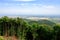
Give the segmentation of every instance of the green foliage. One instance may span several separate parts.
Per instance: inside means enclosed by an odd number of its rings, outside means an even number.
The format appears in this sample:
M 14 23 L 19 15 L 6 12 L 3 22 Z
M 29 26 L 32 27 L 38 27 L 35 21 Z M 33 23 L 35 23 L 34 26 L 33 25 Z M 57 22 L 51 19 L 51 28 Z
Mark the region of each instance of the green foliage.
M 54 25 L 56 24 L 52 22 L 47 20 L 33 21 L 28 20 L 28 21 L 18 17 L 16 18 L 8 18 L 7 16 L 3 16 L 5 17 L 0 18 L 0 36 L 5 36 L 5 35 L 8 36 L 16 36 L 18 39 L 23 40 L 21 39 L 28 40 L 60 40 L 60 25 Z M 7 34 L 8 35 L 6 35 L 6 34 Z M 2 39 L 1 38 L 1 40 L 2 40 Z
M 56 25 L 55 27 L 54 25 L 54 30 L 55 36 L 55 40 L 60 40 L 60 25 Z

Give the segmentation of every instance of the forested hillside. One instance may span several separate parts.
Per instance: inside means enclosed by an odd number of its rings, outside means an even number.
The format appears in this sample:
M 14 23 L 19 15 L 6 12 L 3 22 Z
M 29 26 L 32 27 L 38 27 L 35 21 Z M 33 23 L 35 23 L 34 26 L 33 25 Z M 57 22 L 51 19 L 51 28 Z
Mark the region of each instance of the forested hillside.
M 0 38 L 1 40 L 4 40 L 4 37 L 11 37 L 14 36 L 16 38 L 16 40 L 60 40 L 60 25 L 56 23 L 53 23 L 54 22 L 48 21 L 48 20 L 40 20 L 40 21 L 30 21 L 30 20 L 26 20 L 18 17 L 17 18 L 10 18 L 6 16 L 0 18 L 0 36 L 3 36 L 3 38 Z M 8 40 L 14 40 L 12 38 L 9 38 Z M 7 38 L 6 39 L 7 39 Z

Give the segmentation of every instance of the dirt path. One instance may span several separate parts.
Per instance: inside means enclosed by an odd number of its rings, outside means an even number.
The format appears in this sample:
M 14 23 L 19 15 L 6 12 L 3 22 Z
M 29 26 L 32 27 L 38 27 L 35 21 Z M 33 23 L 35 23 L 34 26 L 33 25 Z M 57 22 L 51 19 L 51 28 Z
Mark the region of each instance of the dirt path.
M 4 40 L 16 40 L 18 39 L 14 36 L 10 36 L 8 37 L 4 37 Z

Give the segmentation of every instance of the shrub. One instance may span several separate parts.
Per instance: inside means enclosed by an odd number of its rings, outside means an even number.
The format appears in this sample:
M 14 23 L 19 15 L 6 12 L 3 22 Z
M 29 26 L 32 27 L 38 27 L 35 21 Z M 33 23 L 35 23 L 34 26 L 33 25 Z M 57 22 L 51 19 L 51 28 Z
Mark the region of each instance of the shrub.
M 0 35 L 0 40 L 4 40 L 5 39 L 1 36 Z

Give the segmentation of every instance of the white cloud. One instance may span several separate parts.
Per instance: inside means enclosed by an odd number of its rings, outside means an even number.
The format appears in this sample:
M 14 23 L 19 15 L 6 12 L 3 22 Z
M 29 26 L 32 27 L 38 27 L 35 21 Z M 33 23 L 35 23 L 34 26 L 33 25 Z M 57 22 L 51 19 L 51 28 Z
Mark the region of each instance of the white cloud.
M 21 14 L 19 13 L 26 14 L 35 14 L 33 15 L 38 14 L 45 15 L 56 14 L 60 13 L 60 9 L 54 6 L 48 5 L 49 6 L 46 5 L 34 6 L 35 4 L 29 7 L 28 5 L 22 4 L 20 5 L 26 5 L 22 7 L 20 6 L 16 7 L 18 6 L 14 7 L 8 7 L 2 8 L 0 9 L 0 13 L 4 13 L 9 14 L 7 13 L 12 14 L 14 15 L 15 14 Z M 26 7 L 25 8 L 25 6 L 26 6 Z M 40 8 L 40 6 L 41 6 L 41 7 Z
M 48 6 L 44 5 L 41 7 L 50 8 L 56 8 L 53 6 L 48 5 L 50 6 Z
M 20 8 L 16 7 L 18 8 L 6 8 L 0 9 L 0 13 L 13 14 L 11 15 L 18 14 L 22 13 L 23 14 L 32 12 L 32 10 L 25 8 Z
M 34 0 L 12 0 L 15 1 L 36 1 Z

